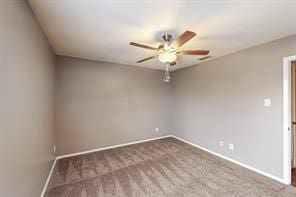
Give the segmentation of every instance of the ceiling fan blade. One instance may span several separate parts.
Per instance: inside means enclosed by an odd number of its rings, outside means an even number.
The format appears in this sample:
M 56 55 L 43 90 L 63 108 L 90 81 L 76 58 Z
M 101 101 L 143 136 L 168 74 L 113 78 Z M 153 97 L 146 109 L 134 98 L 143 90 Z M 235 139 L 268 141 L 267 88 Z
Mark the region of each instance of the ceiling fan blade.
M 133 46 L 147 49 L 152 50 L 158 50 L 158 48 L 153 47 L 141 44 L 133 42 L 128 43 Z
M 201 61 L 208 59 L 213 57 L 212 56 L 206 56 L 198 59 Z
M 179 52 L 181 53 L 179 54 L 184 55 L 205 55 L 209 54 L 209 50 L 184 50 Z
M 174 48 L 178 48 L 180 47 L 196 35 L 196 33 L 189 31 L 185 31 L 185 32 L 173 41 L 172 45 Z
M 140 63 L 148 60 L 153 59 L 158 56 L 156 55 L 152 56 L 151 56 L 147 58 L 137 61 L 137 63 Z

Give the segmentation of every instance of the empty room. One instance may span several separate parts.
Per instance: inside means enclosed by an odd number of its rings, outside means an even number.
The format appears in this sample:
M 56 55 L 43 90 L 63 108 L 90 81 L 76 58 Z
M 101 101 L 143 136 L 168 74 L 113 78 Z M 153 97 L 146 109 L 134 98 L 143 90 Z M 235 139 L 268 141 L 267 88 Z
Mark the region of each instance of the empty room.
M 105 0 L 0 0 L 0 196 L 7 197 L 296 197 L 296 0 Z

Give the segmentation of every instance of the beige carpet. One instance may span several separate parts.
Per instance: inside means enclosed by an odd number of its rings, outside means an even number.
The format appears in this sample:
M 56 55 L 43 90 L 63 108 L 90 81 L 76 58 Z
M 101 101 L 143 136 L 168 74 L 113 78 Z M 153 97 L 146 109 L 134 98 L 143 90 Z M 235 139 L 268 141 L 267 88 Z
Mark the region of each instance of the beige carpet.
M 260 175 L 234 164 L 219 158 L 173 138 L 166 138 L 158 140 L 102 151 L 82 155 L 58 160 L 45 195 L 47 197 L 121 197 L 125 196 L 130 197 L 162 196 L 175 197 L 209 197 L 232 197 L 236 196 L 253 197 L 258 196 L 262 197 L 285 196 L 289 197 L 296 196 L 296 188 L 287 186 Z

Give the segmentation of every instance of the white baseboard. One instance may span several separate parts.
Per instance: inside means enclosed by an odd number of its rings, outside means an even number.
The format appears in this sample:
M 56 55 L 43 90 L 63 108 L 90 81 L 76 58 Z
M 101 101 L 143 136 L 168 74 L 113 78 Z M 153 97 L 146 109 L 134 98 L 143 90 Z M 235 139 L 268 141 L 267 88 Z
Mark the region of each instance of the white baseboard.
M 242 163 L 235 160 L 227 157 L 215 152 L 205 148 L 197 145 L 181 138 L 173 135 L 171 136 L 186 143 L 198 148 L 216 156 L 234 163 L 248 169 L 260 174 L 277 181 L 282 183 L 286 184 L 285 180 L 284 179 L 268 173 L 266 172 L 264 172 L 253 167 Z
M 148 139 L 135 141 L 127 143 L 115 145 L 99 148 L 89 150 L 85 151 L 79 152 L 57 156 L 57 160 L 58 159 L 69 157 L 75 156 L 83 154 L 95 152 L 104 150 L 111 149 L 119 147 L 127 146 L 129 145 L 136 144 L 144 142 L 146 142 L 159 139 L 170 137 L 174 137 L 171 135 L 165 135 L 167 136 L 163 136 L 154 138 L 150 138 Z
M 41 194 L 40 197 L 44 197 L 45 193 L 49 183 L 51 177 L 55 166 L 57 161 L 57 157 L 55 157 L 54 161 L 51 168 L 48 176 L 43 189 Z
M 164 136 L 142 140 L 121 144 L 110 146 L 94 149 L 75 153 L 58 156 L 55 159 L 47 179 L 45 185 L 41 194 L 41 197 L 43 197 L 47 188 L 48 184 L 53 172 L 53 170 L 55 166 L 58 159 L 75 156 L 83 154 L 95 152 L 114 148 L 126 146 L 150 141 L 169 137 L 173 137 L 179 140 L 198 148 L 205 151 L 209 153 L 217 156 L 221 158 L 229 161 L 248 169 L 275 180 L 280 182 L 286 184 L 283 178 L 278 177 L 268 173 L 262 171 L 248 165 L 242 163 L 235 160 L 222 155 L 210 150 L 197 145 L 181 138 L 174 135 L 167 135 L 165 136 Z

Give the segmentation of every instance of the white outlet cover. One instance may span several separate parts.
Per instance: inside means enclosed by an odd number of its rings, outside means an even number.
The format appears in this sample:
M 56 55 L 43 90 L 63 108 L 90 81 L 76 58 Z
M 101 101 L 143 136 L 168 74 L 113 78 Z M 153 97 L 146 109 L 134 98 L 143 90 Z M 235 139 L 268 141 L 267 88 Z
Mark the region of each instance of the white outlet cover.
M 57 152 L 56 151 L 56 146 L 54 144 L 53 149 L 53 153 Z
M 234 150 L 234 145 L 233 144 L 229 144 L 229 148 L 230 150 Z
M 155 128 L 155 132 L 158 132 L 159 130 L 159 128 Z
M 220 141 L 219 144 L 222 148 L 224 146 L 224 142 L 222 141 Z
M 264 99 L 264 106 L 266 107 L 270 107 L 271 105 L 271 99 Z

